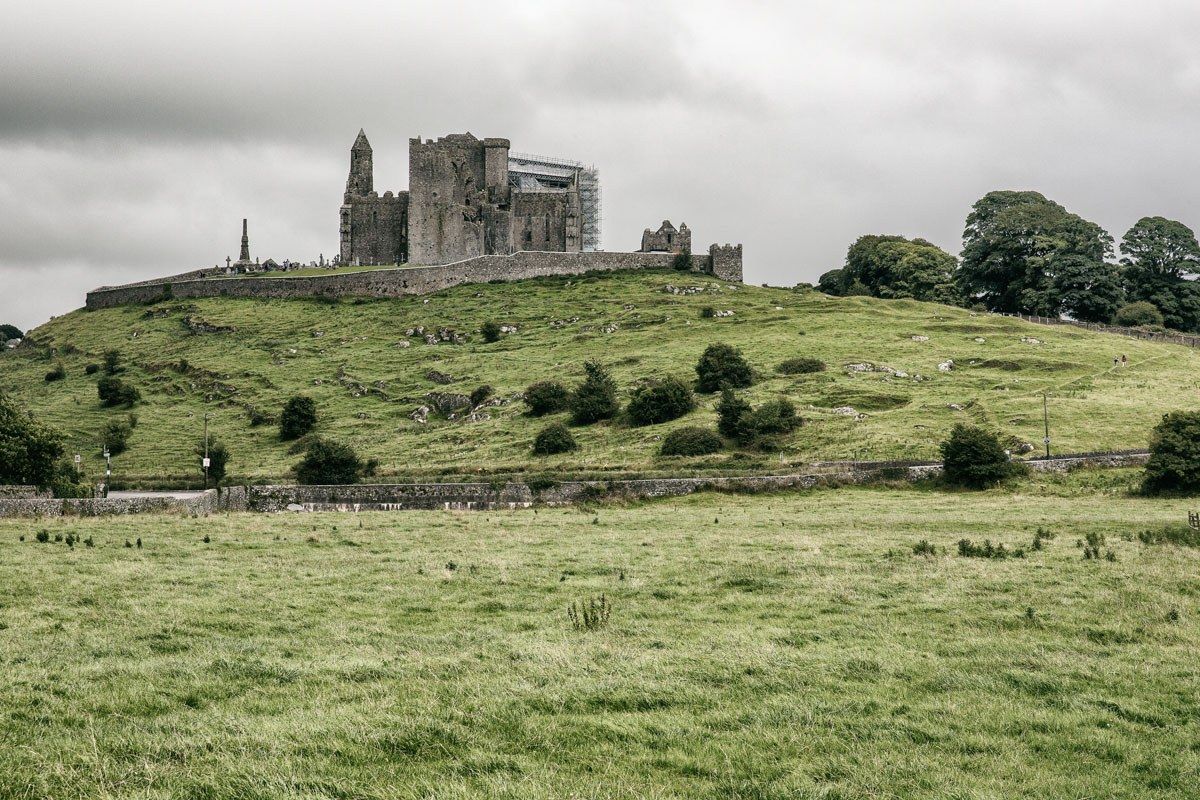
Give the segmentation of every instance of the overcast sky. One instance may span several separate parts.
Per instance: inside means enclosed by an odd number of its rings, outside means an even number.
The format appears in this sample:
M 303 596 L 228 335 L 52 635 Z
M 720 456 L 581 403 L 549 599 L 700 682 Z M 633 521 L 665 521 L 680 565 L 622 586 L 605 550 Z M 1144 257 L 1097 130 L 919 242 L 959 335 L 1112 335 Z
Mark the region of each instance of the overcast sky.
M 354 135 L 363 126 L 375 149 L 376 189 L 407 189 L 407 140 L 463 131 L 512 139 L 514 150 L 574 158 L 599 166 L 604 194 L 604 248 L 636 250 L 642 229 L 666 219 L 690 224 L 697 251 L 714 242 L 744 242 L 746 281 L 790 285 L 841 265 L 848 244 L 864 232 L 923 236 L 957 254 L 965 215 L 973 201 L 991 189 L 1037 189 L 1118 236 L 1143 215 L 1166 215 L 1200 228 L 1200 5 L 1193 2 L 942 0 L 794 2 L 368 2 L 39 2 L 4 2 L 0 25 L 0 320 L 26 328 L 82 305 L 86 290 L 214 264 L 237 254 L 241 218 L 250 218 L 252 256 L 307 260 L 337 252 L 337 215 Z

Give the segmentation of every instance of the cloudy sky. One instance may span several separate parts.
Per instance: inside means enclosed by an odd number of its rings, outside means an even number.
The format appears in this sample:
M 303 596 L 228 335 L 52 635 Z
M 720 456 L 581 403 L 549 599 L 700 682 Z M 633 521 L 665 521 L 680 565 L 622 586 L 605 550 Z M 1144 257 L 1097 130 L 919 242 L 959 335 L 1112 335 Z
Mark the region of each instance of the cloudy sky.
M 0 318 L 26 329 L 81 305 L 87 289 L 210 265 L 236 255 L 242 216 L 250 219 L 254 256 L 308 260 L 337 251 L 337 214 L 354 136 L 364 126 L 375 149 L 376 189 L 407 189 L 407 139 L 462 131 L 511 138 L 515 150 L 576 158 L 599 166 L 604 190 L 604 246 L 610 250 L 636 249 L 642 229 L 666 218 L 691 225 L 698 247 L 714 241 L 744 242 L 747 281 L 790 285 L 840 265 L 849 242 L 862 233 L 919 234 L 956 253 L 970 203 L 992 188 L 1037 189 L 1119 235 L 1141 216 L 1162 214 L 1199 228 L 1200 6 L 1193 2 L 950 0 L 771 2 L 370 2 L 35 2 L 5 1 L 0 30 Z

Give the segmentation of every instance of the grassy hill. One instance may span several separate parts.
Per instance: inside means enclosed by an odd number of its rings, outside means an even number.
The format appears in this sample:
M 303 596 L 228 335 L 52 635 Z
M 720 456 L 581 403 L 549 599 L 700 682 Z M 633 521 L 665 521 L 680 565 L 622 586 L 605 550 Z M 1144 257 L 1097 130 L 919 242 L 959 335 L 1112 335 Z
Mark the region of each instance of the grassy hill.
M 1130 340 L 1068 327 L 1049 327 L 933 304 L 853 298 L 727 284 L 705 276 L 667 272 L 630 272 L 575 278 L 464 286 L 427 297 L 336 302 L 208 299 L 67 314 L 30 333 L 39 346 L 0 354 L 0 387 L 66 433 L 93 477 L 100 468 L 98 434 L 106 422 L 128 413 L 99 406 L 93 377 L 83 373 L 107 349 L 119 349 L 143 397 L 129 450 L 113 461 L 117 479 L 197 478 L 193 447 L 201 436 L 203 414 L 211 412 L 211 430 L 232 449 L 231 475 L 262 479 L 281 477 L 297 459 L 271 425 L 251 426 L 251 409 L 276 414 L 288 396 L 304 392 L 319 402 L 320 432 L 349 441 L 366 457 L 380 458 L 384 476 L 446 472 L 759 469 L 826 459 L 935 457 L 937 444 L 956 421 L 983 424 L 1041 448 L 1042 392 L 1049 393 L 1053 448 L 1060 452 L 1142 446 L 1162 412 L 1193 404 L 1200 377 L 1200 358 L 1188 348 Z M 674 425 L 715 424 L 714 397 L 704 397 L 699 411 L 670 424 L 638 428 L 619 421 L 577 429 L 581 451 L 553 458 L 534 458 L 528 445 L 545 420 L 530 419 L 517 396 L 532 380 L 578 381 L 583 360 L 596 359 L 610 366 L 625 392 L 643 377 L 674 374 L 690 378 L 703 347 L 719 340 L 739 346 L 764 377 L 748 394 L 754 403 L 779 395 L 795 401 L 807 423 L 778 454 L 737 453 L 684 461 L 656 456 L 661 437 Z M 409 418 L 430 392 L 468 393 L 481 384 L 493 385 L 501 402 L 471 421 Z M 804 376 L 777 375 L 777 363 L 799 355 L 827 361 L 828 371 Z M 407 330 L 453 328 L 466 342 L 430 344 Z M 476 330 L 491 318 L 518 330 L 488 345 Z M 67 379 L 47 384 L 42 378 L 57 360 L 66 365 Z M 734 316 L 701 319 L 705 305 Z M 1113 356 L 1126 353 L 1130 366 L 1114 369 Z M 696 293 L 673 294 L 671 284 Z

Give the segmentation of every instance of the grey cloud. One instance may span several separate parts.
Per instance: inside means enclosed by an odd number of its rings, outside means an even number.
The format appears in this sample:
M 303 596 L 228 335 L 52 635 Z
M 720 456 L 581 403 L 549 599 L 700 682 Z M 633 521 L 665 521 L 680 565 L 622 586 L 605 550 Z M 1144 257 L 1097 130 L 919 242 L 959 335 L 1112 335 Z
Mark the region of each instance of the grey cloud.
M 1141 215 L 1162 213 L 1200 227 L 1194 131 L 1200 121 L 1200 9 L 1187 2 L 988 2 L 848 0 L 551 4 L 544 2 L 355 3 L 351 8 L 312 1 L 255 3 L 51 2 L 6 7 L 0 39 L 0 317 L 26 327 L 79 305 L 87 288 L 212 264 L 235 252 L 241 217 L 250 217 L 253 250 L 260 256 L 311 259 L 336 247 L 336 215 L 353 135 L 363 125 L 376 149 L 376 186 L 398 190 L 407 186 L 406 139 L 463 130 L 509 137 L 517 149 L 578 158 L 600 166 L 605 194 L 605 246 L 635 248 L 642 228 L 668 218 L 687 221 L 700 241 L 743 241 L 749 280 L 790 284 L 839 265 L 851 240 L 868 231 L 922 235 L 955 252 L 970 203 L 994 188 L 1037 188 L 1119 235 Z

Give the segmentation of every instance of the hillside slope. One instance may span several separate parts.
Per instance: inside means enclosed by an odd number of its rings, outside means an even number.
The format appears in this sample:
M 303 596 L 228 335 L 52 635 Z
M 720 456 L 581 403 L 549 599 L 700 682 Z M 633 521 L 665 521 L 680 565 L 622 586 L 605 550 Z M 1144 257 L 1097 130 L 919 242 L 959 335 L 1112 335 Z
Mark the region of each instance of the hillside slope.
M 282 477 L 297 459 L 271 425 L 251 426 L 250 408 L 273 414 L 296 392 L 313 396 L 322 412 L 319 432 L 347 440 L 390 475 L 525 470 L 759 469 L 823 459 L 930 458 L 954 422 L 985 423 L 1020 441 L 1042 447 L 1042 391 L 1048 392 L 1055 452 L 1139 447 L 1163 412 L 1192 405 L 1200 378 L 1200 357 L 1187 348 L 1136 341 L 1067 327 L 1050 327 L 933 304 L 824 295 L 728 284 L 705 276 L 667 272 L 633 272 L 575 278 L 464 286 L 427 297 L 336 302 L 209 299 L 87 312 L 75 311 L 30 332 L 38 345 L 0 354 L 0 388 L 68 434 L 93 478 L 99 473 L 99 431 L 127 411 L 102 409 L 86 364 L 99 362 L 105 349 L 118 348 L 143 396 L 129 450 L 113 461 L 117 479 L 196 477 L 195 446 L 209 411 L 212 431 L 232 449 L 231 475 L 262 479 Z M 545 420 L 527 418 L 517 396 L 532 380 L 577 381 L 585 358 L 609 364 L 625 393 L 641 377 L 671 374 L 694 378 L 693 365 L 706 345 L 720 340 L 737 345 L 764 377 L 748 394 L 754 403 L 778 395 L 794 400 L 807 422 L 779 454 L 728 453 L 700 460 L 661 459 L 656 454 L 663 433 L 676 425 L 713 424 L 715 397 L 703 397 L 698 411 L 672 424 L 638 428 L 619 422 L 577 429 L 580 452 L 547 459 L 532 457 L 528 445 Z M 501 403 L 466 421 L 410 418 L 431 392 L 468 393 L 482 383 L 493 386 Z M 778 376 L 775 365 L 797 355 L 826 360 L 828 371 L 804 376 Z M 518 329 L 497 343 L 485 344 L 476 330 L 489 318 Z M 458 331 L 466 341 L 430 344 L 409 329 Z M 60 359 L 68 378 L 47 384 L 42 376 Z M 733 311 L 733 316 L 702 319 L 704 306 Z M 1113 357 L 1125 353 L 1129 366 L 1113 367 Z M 672 294 L 669 285 L 694 293 Z

